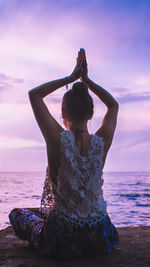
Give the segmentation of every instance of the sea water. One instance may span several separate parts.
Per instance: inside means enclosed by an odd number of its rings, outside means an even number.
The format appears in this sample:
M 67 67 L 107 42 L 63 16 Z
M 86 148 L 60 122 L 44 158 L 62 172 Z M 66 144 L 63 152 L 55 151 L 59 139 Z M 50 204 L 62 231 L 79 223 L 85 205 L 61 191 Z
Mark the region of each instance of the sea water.
M 129 226 L 150 225 L 150 172 L 104 172 L 103 177 L 104 181 L 103 190 L 104 194 L 104 198 L 107 202 L 107 211 L 110 217 L 113 224 L 117 227 Z M 0 172 L 0 230 L 10 225 L 8 217 L 9 212 L 14 208 L 31 207 L 39 207 L 45 178 L 45 172 Z

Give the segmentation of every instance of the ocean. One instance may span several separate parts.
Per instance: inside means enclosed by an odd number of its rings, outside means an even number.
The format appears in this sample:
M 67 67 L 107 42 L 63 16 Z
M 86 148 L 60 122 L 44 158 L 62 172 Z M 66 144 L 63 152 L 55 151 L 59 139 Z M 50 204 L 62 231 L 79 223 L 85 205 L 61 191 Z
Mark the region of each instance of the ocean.
M 117 227 L 129 226 L 150 225 L 150 172 L 104 172 L 103 177 L 104 181 L 103 190 L 104 194 L 104 198 L 107 202 L 107 211 L 110 217 L 113 224 Z M 14 208 L 31 207 L 39 207 L 45 178 L 45 172 L 0 172 L 0 229 L 6 228 L 9 224 L 10 225 L 8 217 L 9 212 Z

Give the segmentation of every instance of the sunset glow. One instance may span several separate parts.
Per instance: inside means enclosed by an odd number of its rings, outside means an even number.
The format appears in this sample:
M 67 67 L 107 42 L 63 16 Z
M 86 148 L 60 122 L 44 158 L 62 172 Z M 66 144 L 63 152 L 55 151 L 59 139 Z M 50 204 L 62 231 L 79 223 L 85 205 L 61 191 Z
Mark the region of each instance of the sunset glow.
M 104 171 L 150 171 L 150 77 L 150 22 L 149 18 L 150 12 L 150 2 L 141 0 L 135 1 L 125 0 L 121 1 L 95 0 L 82 1 L 76 0 L 54 1 L 44 0 L 23 1 L 15 0 L 0 0 L 0 33 L 1 37 L 0 44 L 0 122 L 0 171 L 43 171 L 47 165 L 45 145 L 45 141 L 35 120 L 29 100 L 28 95 L 29 90 L 45 82 L 65 77 L 71 73 L 75 64 L 78 50 L 84 46 L 87 54 L 89 77 L 106 89 L 116 98 L 120 106 L 117 127 L 112 146 L 109 152 Z M 51 113 L 62 126 L 61 111 L 61 100 L 66 88 L 61 88 L 44 99 Z M 100 127 L 106 109 L 103 103 L 91 93 L 94 99 L 95 107 L 95 114 L 89 125 L 89 131 L 92 133 Z

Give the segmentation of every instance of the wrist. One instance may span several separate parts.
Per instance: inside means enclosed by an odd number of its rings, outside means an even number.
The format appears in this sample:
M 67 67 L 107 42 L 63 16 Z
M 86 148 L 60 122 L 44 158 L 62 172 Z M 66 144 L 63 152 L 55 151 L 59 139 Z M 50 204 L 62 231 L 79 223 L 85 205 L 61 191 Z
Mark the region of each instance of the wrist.
M 68 86 L 69 82 L 68 76 L 67 76 L 63 79 L 65 79 L 65 82 L 66 90 L 68 90 Z
M 67 78 L 67 82 L 68 84 L 74 82 L 76 80 L 70 75 L 65 78 Z
M 84 78 L 82 78 L 82 80 L 84 83 L 88 83 L 89 79 L 90 80 L 88 76 Z
M 65 83 L 67 91 L 68 89 L 68 85 L 74 81 L 71 76 L 66 76 L 65 79 Z

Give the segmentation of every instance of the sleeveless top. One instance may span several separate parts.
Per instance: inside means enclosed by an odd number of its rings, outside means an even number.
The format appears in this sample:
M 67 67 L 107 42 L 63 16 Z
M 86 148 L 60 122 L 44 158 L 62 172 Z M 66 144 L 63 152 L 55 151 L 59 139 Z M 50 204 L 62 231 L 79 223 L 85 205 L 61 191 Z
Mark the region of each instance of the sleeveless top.
M 60 160 L 60 165 L 57 178 L 57 185 L 53 183 L 50 176 L 48 170 L 48 166 L 46 172 L 46 176 L 41 202 L 41 213 L 48 214 L 51 209 L 57 210 L 57 211 L 68 219 L 83 222 L 94 220 L 97 218 L 107 215 L 107 205 L 103 197 L 103 192 L 102 188 L 103 182 L 103 173 L 102 171 L 103 167 L 104 145 L 103 138 L 96 135 L 92 135 L 90 144 L 90 148 L 88 152 L 87 156 L 82 156 L 80 153 L 75 141 L 75 137 L 71 130 L 63 130 L 60 135 L 60 149 L 61 153 Z

